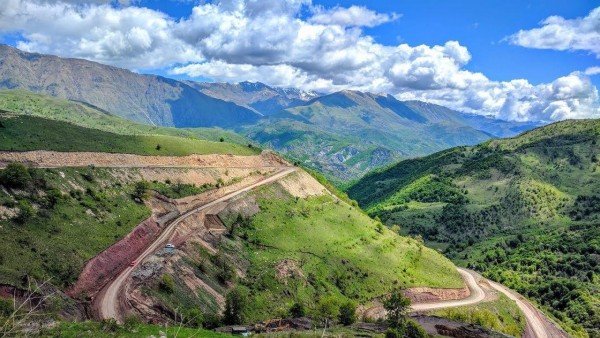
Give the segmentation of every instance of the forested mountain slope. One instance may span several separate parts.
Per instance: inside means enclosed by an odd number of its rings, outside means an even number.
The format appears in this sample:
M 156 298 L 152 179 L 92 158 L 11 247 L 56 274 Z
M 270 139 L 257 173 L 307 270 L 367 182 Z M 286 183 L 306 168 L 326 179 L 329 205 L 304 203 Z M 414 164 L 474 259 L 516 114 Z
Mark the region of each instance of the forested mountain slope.
M 600 302 L 598 284 L 600 277 L 600 239 L 598 231 L 600 224 L 600 120 L 577 120 L 560 122 L 526 132 L 515 138 L 492 140 L 475 147 L 457 147 L 422 158 L 407 160 L 370 174 L 348 189 L 349 195 L 357 200 L 371 215 L 378 216 L 388 225 L 399 224 L 403 233 L 422 235 L 427 242 L 438 246 L 457 262 L 472 267 L 536 300 L 550 313 L 579 335 L 598 335 L 600 327 Z

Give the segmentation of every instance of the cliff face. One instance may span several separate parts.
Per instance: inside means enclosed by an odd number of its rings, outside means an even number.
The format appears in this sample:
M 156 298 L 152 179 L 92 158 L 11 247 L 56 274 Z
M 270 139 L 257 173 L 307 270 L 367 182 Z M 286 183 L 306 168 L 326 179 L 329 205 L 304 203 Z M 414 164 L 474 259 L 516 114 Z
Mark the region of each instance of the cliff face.
M 4 45 L 0 45 L 0 88 L 11 89 L 20 89 L 88 103 L 125 118 L 147 124 L 182 127 L 197 126 L 209 126 L 229 127 L 243 123 L 254 122 L 260 115 L 244 107 L 208 96 L 178 81 L 152 75 L 141 75 L 127 70 L 79 59 L 70 59 L 47 55 L 29 53 Z

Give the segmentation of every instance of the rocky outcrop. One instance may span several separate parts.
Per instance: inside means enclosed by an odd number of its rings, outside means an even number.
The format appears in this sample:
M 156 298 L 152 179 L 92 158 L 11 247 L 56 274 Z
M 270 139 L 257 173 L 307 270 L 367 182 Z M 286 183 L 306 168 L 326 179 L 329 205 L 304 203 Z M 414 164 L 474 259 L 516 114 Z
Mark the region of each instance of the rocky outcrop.
M 104 287 L 108 282 L 116 277 L 118 273 L 128 266 L 130 262 L 140 255 L 143 251 L 159 234 L 161 230 L 161 226 L 153 219 L 149 218 L 135 227 L 134 230 L 121 240 L 90 260 L 85 266 L 77 281 L 67 292 L 71 297 L 87 296 L 92 297 Z

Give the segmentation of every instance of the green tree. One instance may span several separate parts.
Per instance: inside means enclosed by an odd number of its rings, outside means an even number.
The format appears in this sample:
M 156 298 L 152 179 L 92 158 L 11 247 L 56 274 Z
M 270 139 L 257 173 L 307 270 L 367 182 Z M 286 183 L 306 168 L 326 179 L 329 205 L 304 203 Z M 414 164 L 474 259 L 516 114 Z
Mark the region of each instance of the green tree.
M 410 306 L 410 299 L 404 296 L 400 290 L 396 290 L 392 292 L 389 298 L 384 301 L 384 307 L 387 312 L 387 320 L 390 327 L 394 329 L 403 330 L 405 326 L 406 320 L 406 316 Z
M 317 305 L 317 312 L 319 317 L 325 322 L 331 321 L 339 316 L 340 310 L 337 299 L 330 296 L 325 296 L 327 297 L 322 297 L 319 301 Z
M 147 190 L 149 187 L 149 183 L 145 181 L 139 181 L 135 183 L 134 190 L 132 194 L 133 199 L 138 203 L 142 203 L 143 201 L 147 196 Z
M 339 318 L 339 321 L 342 325 L 347 326 L 353 324 L 356 320 L 356 306 L 357 305 L 352 302 L 346 302 L 340 306 L 339 315 L 338 320 Z
M 32 180 L 31 174 L 26 166 L 20 163 L 9 163 L 6 167 L 0 174 L 0 183 L 5 186 L 11 188 L 23 188 L 27 186 Z
M 245 319 L 243 312 L 247 304 L 247 294 L 243 290 L 239 288 L 235 288 L 227 294 L 224 315 L 224 324 L 229 325 L 242 324 Z
M 222 142 L 224 142 L 224 138 L 222 136 L 219 141 Z

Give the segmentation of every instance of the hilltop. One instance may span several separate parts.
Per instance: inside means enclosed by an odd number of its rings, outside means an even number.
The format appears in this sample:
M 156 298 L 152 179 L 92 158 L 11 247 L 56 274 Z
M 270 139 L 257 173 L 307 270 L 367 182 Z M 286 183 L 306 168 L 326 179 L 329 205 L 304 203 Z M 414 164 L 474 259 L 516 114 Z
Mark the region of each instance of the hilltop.
M 600 274 L 598 233 L 600 190 L 600 120 L 579 120 L 559 122 L 532 130 L 513 138 L 492 140 L 477 146 L 452 148 L 426 157 L 404 161 L 368 175 L 352 186 L 347 191 L 370 215 L 379 217 L 388 225 L 399 224 L 403 234 L 421 235 L 429 244 L 441 249 L 457 263 L 483 271 L 485 275 L 509 286 L 537 301 L 546 310 L 578 336 L 595 335 L 600 328 L 600 316 L 597 283 Z

